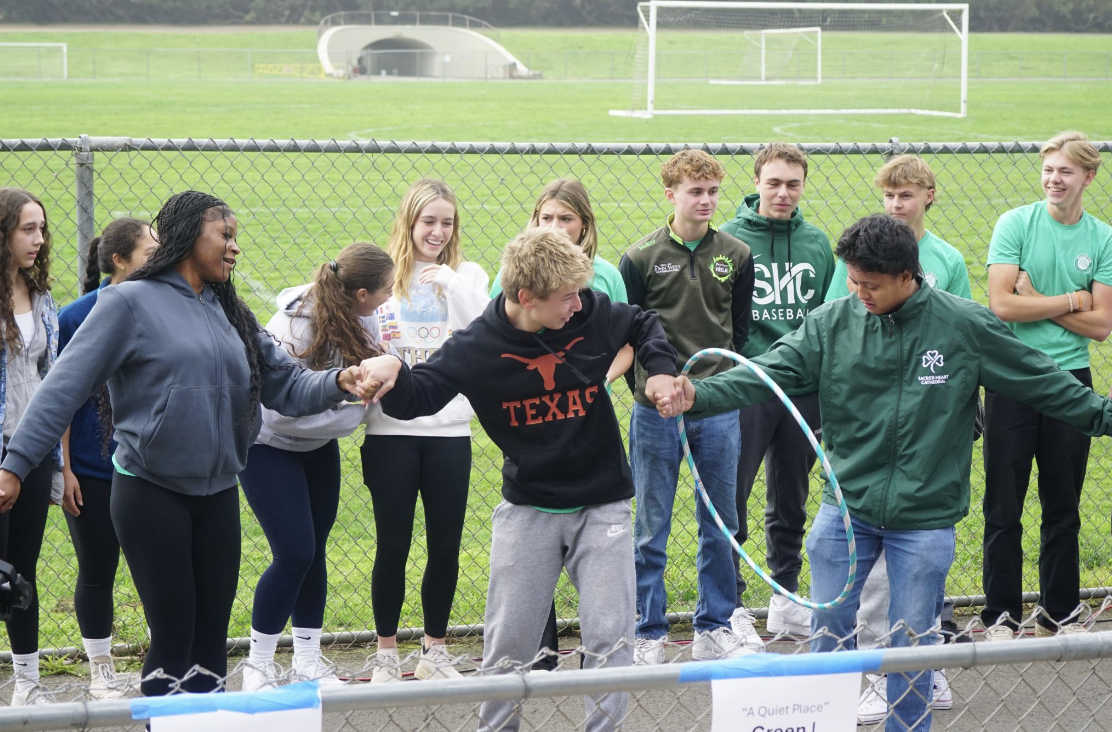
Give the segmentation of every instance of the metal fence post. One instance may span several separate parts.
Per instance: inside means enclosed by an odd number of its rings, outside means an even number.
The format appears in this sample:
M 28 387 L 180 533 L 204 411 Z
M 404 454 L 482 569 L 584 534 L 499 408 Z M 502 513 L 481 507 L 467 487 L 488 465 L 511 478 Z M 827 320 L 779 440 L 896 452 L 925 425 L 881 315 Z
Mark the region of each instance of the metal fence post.
M 95 216 L 94 173 L 94 157 L 88 135 L 82 134 L 80 138 L 79 146 L 74 150 L 77 239 L 78 273 L 83 274 L 86 268 L 89 243 L 95 236 L 96 228 Z

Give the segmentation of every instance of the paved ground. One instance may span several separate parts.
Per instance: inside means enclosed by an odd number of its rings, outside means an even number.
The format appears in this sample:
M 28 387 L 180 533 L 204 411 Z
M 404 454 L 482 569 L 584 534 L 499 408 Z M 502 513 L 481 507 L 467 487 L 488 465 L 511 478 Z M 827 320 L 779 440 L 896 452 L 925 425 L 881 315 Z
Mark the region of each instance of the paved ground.
M 953 710 L 935 712 L 933 730 L 961 731 L 988 730 L 995 732 L 1061 730 L 1112 730 L 1112 659 L 1098 662 L 1077 662 L 1056 668 L 1049 664 L 951 669 L 948 674 L 954 697 Z M 626 732 L 677 731 L 710 730 L 710 688 L 703 686 L 687 686 L 674 690 L 648 692 L 632 695 L 629 715 L 623 728 Z M 325 715 L 324 728 L 330 732 L 436 730 L 473 730 L 477 724 L 476 708 L 471 705 L 450 705 Z M 551 731 L 581 729 L 584 709 L 580 698 L 537 699 L 525 703 L 522 729 Z M 341 668 L 362 669 L 372 648 L 330 652 L 329 657 Z M 482 648 L 480 639 L 466 639 L 452 644 L 453 654 L 466 655 L 474 661 L 460 665 L 466 674 L 476 667 Z M 46 686 L 69 695 L 83 686 L 82 677 L 59 672 L 45 678 Z M 667 650 L 670 663 L 689 660 L 690 629 L 672 635 L 678 643 Z M 570 673 L 578 664 L 576 655 L 567 655 L 558 673 Z M 781 643 L 770 645 L 770 652 L 795 652 L 793 644 Z M 0 699 L 10 698 L 10 685 L 4 672 Z M 579 639 L 571 635 L 561 639 L 562 648 L 574 648 Z M 1096 630 L 1112 630 L 1112 618 L 1097 624 Z M 229 681 L 228 689 L 239 688 L 238 674 Z M 84 663 L 72 666 L 73 671 L 84 671 Z M 289 656 L 281 655 L 278 660 L 288 665 Z M 139 725 L 127 729 L 137 731 L 143 728 Z M 409 678 L 407 684 L 420 683 Z

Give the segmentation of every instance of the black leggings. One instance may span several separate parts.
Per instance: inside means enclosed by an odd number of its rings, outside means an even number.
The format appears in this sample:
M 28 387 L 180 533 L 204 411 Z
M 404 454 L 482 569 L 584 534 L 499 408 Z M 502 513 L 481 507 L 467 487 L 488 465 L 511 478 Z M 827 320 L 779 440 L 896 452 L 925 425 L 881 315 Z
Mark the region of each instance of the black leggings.
M 151 629 L 151 641 L 143 669 L 144 678 L 159 669 L 174 679 L 181 679 L 196 665 L 210 673 L 199 673 L 180 685 L 183 692 L 209 692 L 221 687 L 220 679 L 227 675 L 227 640 L 229 621 L 239 577 L 240 551 L 239 491 L 234 487 L 204 497 L 179 494 L 145 480 L 117 473 L 114 477 L 111 499 L 111 517 Z M 141 690 L 144 696 L 164 696 L 175 687 L 167 678 L 142 681 Z
M 433 437 L 368 435 L 361 449 L 364 479 L 371 493 L 377 537 L 377 545 L 371 583 L 371 597 L 377 634 L 388 637 L 396 635 L 402 606 L 406 593 L 405 569 L 411 544 L 416 502 L 419 493 L 424 507 L 428 556 L 421 591 L 425 633 L 432 637 L 445 637 L 459 571 L 459 550 L 466 511 L 471 462 L 471 441 L 469 437 Z
M 36 583 L 37 564 L 42 544 L 49 509 L 52 472 L 52 457 L 48 456 L 26 476 L 22 483 L 18 497 L 9 511 L 0 515 L 0 558 L 9 563 L 30 583 L 34 591 L 32 602 L 27 609 L 13 611 L 10 619 L 5 622 L 13 653 L 22 655 L 38 652 L 39 604 Z
M 120 547 L 112 522 L 110 511 L 111 481 L 88 476 L 77 476 L 83 501 L 80 516 L 75 517 L 64 511 L 74 546 L 78 565 L 78 573 L 74 599 L 76 614 L 82 637 L 89 639 L 103 639 L 111 636 L 114 606 L 113 590 L 119 561 Z
M 256 588 L 252 616 L 252 628 L 264 634 L 279 634 L 292 616 L 294 628 L 322 628 L 327 591 L 326 545 L 329 533 L 336 519 L 340 492 L 341 474 L 338 440 L 332 440 L 319 448 L 306 452 L 294 452 L 260 444 L 251 446 L 245 469 L 239 474 L 243 491 L 270 544 L 273 561 L 260 578 Z

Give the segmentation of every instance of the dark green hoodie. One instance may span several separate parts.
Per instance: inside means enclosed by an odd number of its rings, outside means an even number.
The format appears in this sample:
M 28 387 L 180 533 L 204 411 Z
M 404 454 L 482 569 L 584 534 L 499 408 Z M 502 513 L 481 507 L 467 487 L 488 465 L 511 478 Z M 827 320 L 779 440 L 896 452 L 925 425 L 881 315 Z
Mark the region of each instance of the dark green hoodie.
M 752 305 L 752 322 L 748 340 L 742 352 L 747 358 L 763 354 L 782 336 L 798 328 L 807 314 L 822 304 L 831 282 L 835 264 L 828 237 L 815 226 L 804 221 L 801 210 L 797 207 L 787 221 L 766 218 L 758 213 L 759 193 L 746 196 L 734 219 L 720 227 L 722 231 L 746 242 L 751 248 L 755 278 Z

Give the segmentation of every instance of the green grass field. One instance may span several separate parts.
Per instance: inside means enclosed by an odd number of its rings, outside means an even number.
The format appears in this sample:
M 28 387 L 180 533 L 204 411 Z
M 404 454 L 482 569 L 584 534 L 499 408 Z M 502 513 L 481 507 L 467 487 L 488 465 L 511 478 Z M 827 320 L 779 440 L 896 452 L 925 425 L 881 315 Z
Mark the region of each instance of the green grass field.
M 1100 82 L 973 81 L 970 85 L 970 115 L 963 119 L 887 115 L 872 117 L 659 117 L 649 120 L 611 118 L 607 110 L 630 103 L 630 82 L 338 82 L 104 79 L 61 82 L 8 82 L 0 135 L 4 140 L 78 136 L 316 139 L 674 142 L 815 142 L 1040 140 L 1068 127 L 1085 130 L 1093 139 L 1112 140 L 1112 103 Z M 597 156 L 390 154 L 151 153 L 125 150 L 94 154 L 97 225 L 126 214 L 151 217 L 168 195 L 189 185 L 218 192 L 237 209 L 245 255 L 236 273 L 245 294 L 262 319 L 270 316 L 274 291 L 305 281 L 316 264 L 350 241 L 362 239 L 384 244 L 394 209 L 409 182 L 424 174 L 444 178 L 460 195 L 465 253 L 494 273 L 501 245 L 525 224 L 534 195 L 551 178 L 580 177 L 591 191 L 604 240 L 602 254 L 614 262 L 633 239 L 657 226 L 666 213 L 657 175 L 662 159 L 650 153 Z M 984 299 L 984 254 L 998 213 L 1038 197 L 1037 159 L 1027 154 L 959 155 L 926 153 L 940 180 L 939 201 L 928 217 L 930 228 L 966 253 L 977 298 Z M 330 553 L 332 594 L 326 619 L 328 631 L 373 628 L 368 587 L 375 543 L 371 506 L 362 483 L 356 440 L 344 440 L 346 484 Z M 56 294 L 61 302 L 72 300 L 76 279 L 74 161 L 70 153 L 0 152 L 5 182 L 42 193 L 56 233 Z M 275 32 L 0 32 L 1 41 L 63 41 L 71 45 L 71 68 L 84 49 L 251 48 L 261 51 L 313 46 L 312 29 Z M 491 510 L 499 499 L 501 455 L 476 428 L 471 500 L 453 623 L 482 623 Z M 805 214 L 833 237 L 859 215 L 880 209 L 870 182 L 881 155 L 848 154 L 812 154 Z M 64 522 L 55 510 L 41 566 L 44 647 L 76 645 L 80 636 L 71 610 L 76 567 Z M 1107 441 L 1096 441 L 1090 466 L 1082 541 L 1082 581 L 1085 586 L 1112 585 L 1112 549 L 1107 527 L 1112 502 Z M 516 53 L 631 52 L 633 35 L 624 31 L 566 32 L 506 30 L 500 40 Z M 682 488 L 668 578 L 675 610 L 691 610 L 695 601 L 692 502 Z M 974 461 L 974 513 L 960 526 L 958 556 L 951 577 L 950 594 L 980 594 L 980 454 Z M 243 570 L 231 634 L 247 634 L 252 588 L 269 559 L 263 535 L 245 507 Z M 976 36 L 970 47 L 992 53 L 1070 50 L 1105 51 L 1109 37 Z M 141 607 L 122 571 L 117 634 L 125 641 L 143 642 Z M 719 215 L 724 221 L 747 190 L 748 157 L 724 159 L 728 174 Z M 412 591 L 403 610 L 402 626 L 421 626 L 418 589 L 424 542 L 418 537 L 412 550 Z M 1111 185 L 1103 172 L 1091 189 L 1091 213 L 1112 220 Z M 1098 391 L 1112 384 L 1105 345 L 1093 348 Z M 1026 542 L 1028 588 L 1036 589 L 1037 529 Z M 750 502 L 750 530 L 758 535 L 764 500 Z M 750 605 L 767 604 L 767 588 L 753 584 Z M 560 616 L 575 616 L 571 592 L 564 592 Z M 629 395 L 619 386 L 620 411 L 629 407 Z M 748 547 L 763 565 L 763 542 Z

